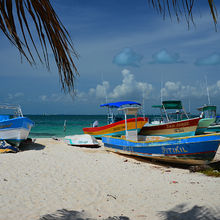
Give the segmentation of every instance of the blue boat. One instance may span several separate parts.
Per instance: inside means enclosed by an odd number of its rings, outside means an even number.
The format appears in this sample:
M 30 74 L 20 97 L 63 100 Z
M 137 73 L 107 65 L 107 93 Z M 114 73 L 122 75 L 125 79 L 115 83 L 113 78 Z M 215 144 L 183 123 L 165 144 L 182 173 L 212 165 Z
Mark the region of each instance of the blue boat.
M 193 136 L 185 137 L 171 138 L 160 136 L 145 136 L 137 135 L 137 133 L 130 133 L 127 131 L 125 136 L 120 137 L 122 138 L 112 137 L 106 136 L 102 137 L 102 141 L 106 150 L 108 151 L 135 156 L 139 156 L 159 160 L 165 160 L 170 162 L 174 162 L 194 164 L 202 164 L 206 163 L 214 158 L 220 143 L 220 134 L 213 134 Z
M 35 123 L 28 118 L 23 116 L 20 106 L 18 106 L 0 105 L 0 109 L 9 110 L 13 110 L 15 111 L 13 115 L 8 115 L 10 114 L 4 115 L 0 115 L 0 140 L 4 140 L 8 143 L 15 146 L 19 146 L 22 141 L 26 140 L 32 127 Z
M 102 137 L 102 141 L 106 150 L 118 153 L 149 158 L 160 160 L 185 162 L 188 163 L 195 163 L 202 164 L 213 159 L 219 146 L 220 142 L 220 134 L 209 134 L 205 135 L 177 138 L 159 138 L 158 136 L 154 140 L 152 137 L 143 141 L 143 138 L 136 141 L 124 138 L 110 137 Z

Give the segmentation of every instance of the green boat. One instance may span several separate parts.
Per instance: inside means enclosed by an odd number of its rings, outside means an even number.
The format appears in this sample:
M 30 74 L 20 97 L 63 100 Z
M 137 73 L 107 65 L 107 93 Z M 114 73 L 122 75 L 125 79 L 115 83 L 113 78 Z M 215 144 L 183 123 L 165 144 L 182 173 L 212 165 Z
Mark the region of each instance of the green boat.
M 200 108 L 197 109 L 200 111 L 201 111 L 201 113 L 200 115 L 201 119 L 198 124 L 195 134 L 197 135 L 204 134 L 207 130 L 208 127 L 215 122 L 216 118 L 216 106 L 212 105 L 206 105 Z
M 216 116 L 216 119 L 214 123 L 213 123 L 207 128 L 206 133 L 220 133 L 220 116 Z

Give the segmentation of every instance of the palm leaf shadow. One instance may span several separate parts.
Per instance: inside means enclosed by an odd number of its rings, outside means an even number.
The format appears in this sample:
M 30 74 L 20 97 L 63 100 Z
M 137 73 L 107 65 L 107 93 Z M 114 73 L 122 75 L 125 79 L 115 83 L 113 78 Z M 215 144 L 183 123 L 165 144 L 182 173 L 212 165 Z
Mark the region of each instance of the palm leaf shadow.
M 196 205 L 191 208 L 192 209 L 187 209 L 185 204 L 181 204 L 175 207 L 174 208 L 174 209 L 166 211 L 161 211 L 158 215 L 162 217 L 162 219 L 167 220 L 179 220 L 183 219 L 192 220 L 200 220 L 198 219 L 205 220 L 216 220 L 220 219 L 219 208 L 218 210 L 216 209 L 209 208 L 202 206 L 198 206 Z
M 86 217 L 86 214 L 84 210 L 80 212 L 78 211 L 63 209 L 59 210 L 58 210 L 53 214 L 47 214 L 41 217 L 39 220 L 95 220 L 94 218 L 90 218 Z M 129 218 L 125 216 L 116 216 L 112 217 L 108 217 L 107 219 L 101 219 L 104 220 L 129 220 Z

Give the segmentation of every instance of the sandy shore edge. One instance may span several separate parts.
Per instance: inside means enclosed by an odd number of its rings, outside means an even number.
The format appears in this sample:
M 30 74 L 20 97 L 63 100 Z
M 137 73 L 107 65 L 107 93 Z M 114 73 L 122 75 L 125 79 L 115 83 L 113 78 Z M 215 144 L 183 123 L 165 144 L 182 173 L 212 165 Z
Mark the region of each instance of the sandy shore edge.
M 185 218 L 188 214 L 188 219 L 196 219 L 197 215 L 220 219 L 220 178 L 208 177 L 200 173 L 190 173 L 189 170 L 172 167 L 161 166 L 146 162 L 141 161 L 105 151 L 102 143 L 100 141 L 100 148 L 91 149 L 69 146 L 61 140 L 54 140 L 50 138 L 38 138 L 34 143 L 26 145 L 21 151 L 15 154 L 0 154 L 0 219 L 44 219 L 67 219 L 67 216 L 84 219 L 116 219 L 170 219 L 169 216 L 174 215 L 173 219 Z M 220 151 L 218 150 L 215 160 L 220 160 Z

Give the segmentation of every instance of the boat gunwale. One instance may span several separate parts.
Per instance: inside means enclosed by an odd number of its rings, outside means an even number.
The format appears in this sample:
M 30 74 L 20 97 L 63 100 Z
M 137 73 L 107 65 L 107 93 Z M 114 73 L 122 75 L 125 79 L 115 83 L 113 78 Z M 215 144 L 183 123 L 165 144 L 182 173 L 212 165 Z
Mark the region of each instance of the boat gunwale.
M 198 124 L 201 119 L 200 117 L 196 117 L 196 118 L 189 119 L 185 119 L 180 121 L 172 121 L 164 123 L 159 124 L 155 124 L 147 123 L 143 128 L 142 127 L 143 131 L 147 130 L 151 129 L 149 130 L 154 130 L 171 129 L 175 129 L 181 127 L 187 127 L 198 126 L 196 125 Z M 183 126 L 181 126 L 183 125 L 174 127 L 168 128 L 167 129 L 167 125 L 170 125 L 181 124 L 185 122 L 188 122 L 193 124 L 191 124 Z M 196 122 L 195 122 L 193 121 L 196 121 Z M 197 122 L 197 120 L 198 122 L 197 124 Z M 193 122 L 195 123 L 191 123 Z
M 118 125 L 125 124 L 125 120 L 123 118 L 123 120 L 116 122 L 110 124 L 97 127 L 87 127 L 83 128 L 83 131 L 90 132 L 96 132 L 104 130 L 110 128 L 114 127 Z M 148 119 L 147 117 L 138 117 L 137 120 L 134 118 L 127 119 L 127 122 L 137 122 L 135 121 L 139 122 L 143 122 L 147 123 Z
M 161 140 L 144 141 L 139 141 L 131 140 L 124 138 L 120 137 L 116 137 L 103 135 L 103 137 L 108 138 L 119 139 L 125 141 L 136 143 L 143 143 L 141 144 L 148 143 L 164 142 L 167 141 L 173 141 L 181 139 L 187 139 L 196 138 L 194 139 L 200 138 L 206 136 L 204 137 L 213 136 L 220 136 L 220 133 L 213 134 L 213 133 L 211 134 L 197 135 L 193 136 L 179 137 L 172 138 L 168 138 Z M 148 137 L 152 137 L 154 136 L 150 136 Z M 210 141 L 212 141 L 211 139 Z M 220 138 L 219 139 L 220 141 Z

